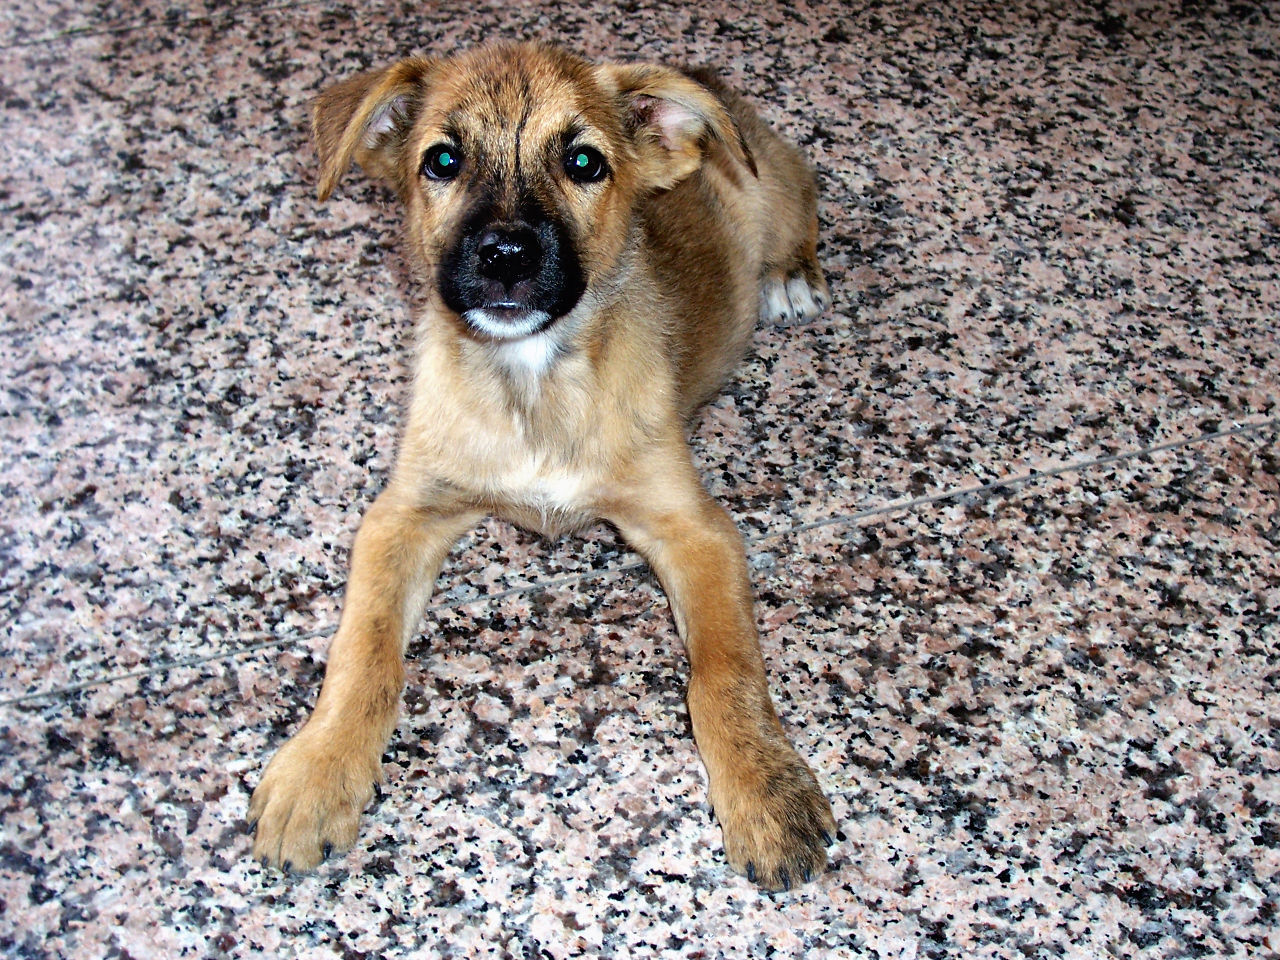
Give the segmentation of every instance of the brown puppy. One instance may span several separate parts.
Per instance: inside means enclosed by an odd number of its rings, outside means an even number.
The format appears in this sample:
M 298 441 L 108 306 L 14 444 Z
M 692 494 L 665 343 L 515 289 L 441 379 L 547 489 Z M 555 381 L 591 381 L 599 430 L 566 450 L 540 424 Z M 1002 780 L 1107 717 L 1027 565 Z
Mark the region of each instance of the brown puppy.
M 366 516 L 355 542 L 344 608 L 314 714 L 272 760 L 253 796 L 248 816 L 256 824 L 255 857 L 286 868 L 307 869 L 354 842 L 361 813 L 380 778 L 380 759 L 396 721 L 404 677 L 403 656 L 448 548 L 487 513 L 551 535 L 604 519 L 613 524 L 653 567 L 668 594 L 691 663 L 688 707 L 730 864 L 771 890 L 807 879 L 822 867 L 835 822 L 811 771 L 785 739 L 766 686 L 742 541 L 729 516 L 703 491 L 684 433 L 691 414 L 720 387 L 744 352 L 758 314 L 781 319 L 810 317 L 825 307 L 828 292 L 816 259 L 815 193 L 812 175 L 799 155 L 713 79 L 648 65 L 593 64 L 546 45 L 500 45 L 441 60 L 413 59 L 351 78 L 321 95 L 313 110 L 322 200 L 353 162 L 392 185 L 406 206 L 408 258 L 430 291 L 420 320 L 415 385 L 394 475 Z

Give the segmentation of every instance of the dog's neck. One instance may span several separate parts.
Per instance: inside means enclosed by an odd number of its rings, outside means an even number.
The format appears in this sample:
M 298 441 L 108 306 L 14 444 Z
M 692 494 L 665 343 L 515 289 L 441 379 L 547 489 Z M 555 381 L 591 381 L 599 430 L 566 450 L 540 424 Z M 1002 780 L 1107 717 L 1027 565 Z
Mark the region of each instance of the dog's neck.
M 434 382 L 454 384 L 451 394 L 474 408 L 506 411 L 501 415 L 515 418 L 514 428 L 534 446 L 547 453 L 566 444 L 575 448 L 582 440 L 565 434 L 565 424 L 589 425 L 597 420 L 592 405 L 628 403 L 637 397 L 604 399 L 600 391 L 613 389 L 598 382 L 596 366 L 611 349 L 615 336 L 651 338 L 653 333 L 615 325 L 615 318 L 625 313 L 623 296 L 657 296 L 653 280 L 626 252 L 612 272 L 592 283 L 572 311 L 536 334 L 504 341 L 479 339 L 433 294 L 419 307 L 419 373 L 427 373 Z M 655 342 L 640 354 L 654 355 L 660 347 Z
M 632 256 L 624 255 L 611 276 L 592 285 L 569 314 L 557 320 L 545 330 L 516 340 L 485 343 L 485 352 L 507 388 L 512 400 L 525 409 L 531 409 L 541 402 L 544 387 L 555 381 L 557 369 L 565 362 L 580 357 L 591 348 L 581 335 L 589 318 L 608 316 L 626 286 L 634 281 L 635 269 Z M 594 337 L 609 337 L 608 324 L 596 322 L 592 327 Z M 574 370 L 573 377 L 581 377 L 581 368 Z

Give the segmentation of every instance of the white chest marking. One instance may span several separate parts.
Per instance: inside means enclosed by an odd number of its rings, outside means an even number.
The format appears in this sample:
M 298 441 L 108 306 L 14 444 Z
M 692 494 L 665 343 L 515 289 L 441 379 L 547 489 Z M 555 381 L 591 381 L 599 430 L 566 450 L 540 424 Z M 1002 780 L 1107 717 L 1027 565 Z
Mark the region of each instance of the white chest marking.
M 554 516 L 577 515 L 585 508 L 588 485 L 583 476 L 556 468 L 548 468 L 538 460 L 530 459 L 513 468 L 498 480 L 499 486 L 503 498 L 537 512 L 545 521 Z

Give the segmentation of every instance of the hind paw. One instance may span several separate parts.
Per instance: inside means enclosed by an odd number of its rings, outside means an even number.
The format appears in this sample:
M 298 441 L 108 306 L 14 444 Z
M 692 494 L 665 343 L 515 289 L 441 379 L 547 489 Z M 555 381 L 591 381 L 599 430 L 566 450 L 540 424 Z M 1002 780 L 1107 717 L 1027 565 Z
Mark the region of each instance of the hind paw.
M 760 297 L 760 315 L 765 322 L 784 326 L 806 322 L 820 315 L 830 304 L 830 298 L 825 282 L 819 278 L 810 278 L 800 271 L 788 274 L 779 271 L 766 277 L 762 285 Z

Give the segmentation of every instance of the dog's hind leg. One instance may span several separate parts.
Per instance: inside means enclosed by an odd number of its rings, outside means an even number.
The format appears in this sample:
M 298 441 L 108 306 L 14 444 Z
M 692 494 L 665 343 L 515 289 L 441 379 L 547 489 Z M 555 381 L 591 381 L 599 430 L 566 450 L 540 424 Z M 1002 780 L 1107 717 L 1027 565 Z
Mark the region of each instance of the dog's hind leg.
M 815 318 L 829 306 L 831 301 L 828 286 L 817 257 L 817 223 L 815 215 L 802 241 L 792 254 L 776 265 L 766 265 L 762 278 L 760 294 L 760 313 L 762 321 L 778 325 L 788 325 L 806 322 Z
M 267 864 L 302 871 L 316 866 L 330 851 L 349 848 L 357 835 L 359 817 L 381 778 L 381 757 L 397 719 L 404 676 L 403 653 L 420 619 L 422 608 L 449 547 L 479 516 L 471 511 L 433 510 L 420 505 L 393 484 L 370 506 L 354 544 L 342 619 L 330 647 L 324 682 L 315 710 L 305 725 L 272 759 L 252 797 L 247 817 L 255 829 L 254 856 Z
M 722 828 L 729 865 L 768 889 L 783 889 L 807 880 L 826 865 L 826 848 L 835 829 L 831 809 L 812 772 L 788 742 L 770 700 L 756 628 L 743 542 L 729 515 L 702 489 L 682 441 L 672 441 L 666 454 L 648 458 L 624 488 L 626 497 L 611 505 L 606 515 L 651 564 L 667 592 L 692 667 L 687 700 L 697 746 L 708 773 L 711 803 Z

